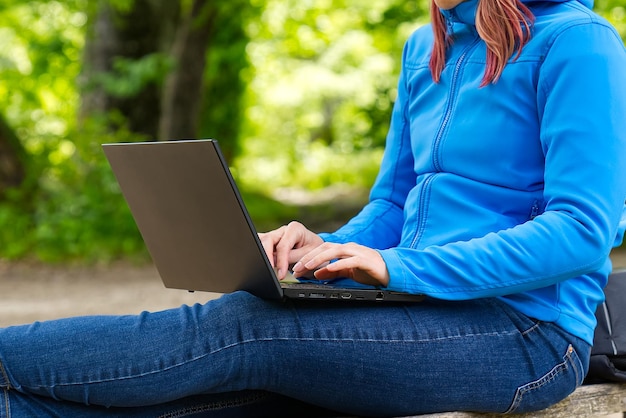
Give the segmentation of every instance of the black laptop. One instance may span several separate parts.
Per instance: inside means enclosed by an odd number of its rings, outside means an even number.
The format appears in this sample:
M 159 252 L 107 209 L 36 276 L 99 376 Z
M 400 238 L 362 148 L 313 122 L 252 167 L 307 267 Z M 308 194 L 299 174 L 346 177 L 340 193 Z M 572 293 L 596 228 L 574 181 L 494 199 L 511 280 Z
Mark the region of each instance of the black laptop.
M 149 252 L 165 286 L 169 288 L 226 293 L 243 290 L 266 299 L 293 298 L 297 299 L 391 301 L 420 301 L 424 296 L 390 291 L 360 284 L 349 279 L 340 279 L 322 283 L 308 279 L 291 279 L 279 281 L 267 257 L 229 169 L 216 140 L 185 140 L 178 141 L 104 144 L 103 148 Z

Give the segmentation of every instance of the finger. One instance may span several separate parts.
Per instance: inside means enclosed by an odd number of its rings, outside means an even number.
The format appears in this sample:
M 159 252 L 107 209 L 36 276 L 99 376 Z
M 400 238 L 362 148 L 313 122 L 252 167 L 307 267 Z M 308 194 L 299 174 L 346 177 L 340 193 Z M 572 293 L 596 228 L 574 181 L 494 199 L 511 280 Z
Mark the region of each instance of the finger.
M 295 263 L 298 258 L 297 251 L 294 250 L 304 245 L 306 241 L 306 237 L 307 229 L 299 222 L 292 221 L 282 229 L 282 236 L 275 246 L 276 267 L 281 277 L 285 276 L 291 264 Z
M 315 251 L 311 251 L 309 261 L 302 262 L 307 269 L 317 269 L 336 259 L 341 259 L 360 255 L 363 247 L 352 243 L 343 244 L 325 243 Z
M 284 230 L 284 226 L 282 226 L 275 230 L 264 233 L 259 233 L 258 235 L 265 252 L 269 260 L 272 267 L 276 269 L 276 257 L 275 252 L 277 243 L 280 242 Z
M 323 281 L 332 280 L 337 278 L 344 277 L 352 278 L 350 274 L 352 272 L 345 272 L 341 270 L 328 269 L 328 266 L 326 266 L 317 270 L 313 273 L 313 277 L 318 280 Z M 329 265 L 330 266 L 337 263 L 333 263 Z
M 312 264 L 314 259 L 322 252 L 326 250 L 330 244 L 328 243 L 324 243 L 319 246 L 315 248 L 311 249 L 303 255 L 296 263 L 293 267 L 294 273 L 306 270 L 306 266 Z
M 276 265 L 277 270 L 282 279 L 286 273 L 289 267 L 290 261 L 290 254 L 293 248 L 297 245 L 298 239 L 298 235 L 297 231 L 294 231 L 294 227 L 290 224 L 282 227 L 282 234 L 279 241 L 276 244 L 274 250 L 275 251 Z
M 338 244 L 326 242 L 308 252 L 293 266 L 294 273 L 299 275 L 314 271 L 327 265 L 333 260 L 339 258 L 348 256 L 343 247 L 347 246 L 349 244 Z
M 347 277 L 352 279 L 357 282 L 368 285 L 377 286 L 384 285 L 373 272 L 368 267 L 363 266 L 362 259 L 358 257 L 350 257 L 328 265 L 328 266 L 316 271 L 314 276 L 319 280 L 330 280 L 342 277 Z
M 320 267 L 315 273 L 315 277 L 319 279 L 324 279 L 342 277 L 347 277 L 354 278 L 356 269 L 366 271 L 369 269 L 360 256 L 347 256 L 325 266 Z
M 274 246 L 270 238 L 266 235 L 259 234 L 259 238 L 262 245 L 265 253 L 272 267 L 276 266 L 275 265 L 274 253 L 273 250 Z
M 318 260 L 322 257 L 335 257 L 336 261 L 315 271 L 315 277 L 321 280 L 327 280 L 339 277 L 348 277 L 358 282 L 371 285 L 380 285 L 387 286 L 389 279 L 388 272 L 384 261 L 378 252 L 369 248 L 355 244 L 346 244 L 333 248 L 332 256 L 330 252 L 317 254 Z M 311 263 L 316 259 L 314 258 Z

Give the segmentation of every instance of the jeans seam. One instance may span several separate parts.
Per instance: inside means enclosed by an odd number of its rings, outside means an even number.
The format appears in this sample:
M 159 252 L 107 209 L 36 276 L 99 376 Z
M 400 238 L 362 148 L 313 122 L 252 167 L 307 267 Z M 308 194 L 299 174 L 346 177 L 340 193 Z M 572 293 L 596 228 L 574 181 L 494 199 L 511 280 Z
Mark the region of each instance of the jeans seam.
M 566 357 L 574 371 L 576 375 L 576 382 L 577 386 L 582 385 L 585 376 L 580 372 L 584 372 L 584 367 L 576 350 L 571 344 Z
M 521 333 L 522 336 L 525 336 L 529 334 L 540 327 L 541 326 L 540 322 L 536 322 L 529 328 Z
M 436 342 L 470 337 L 489 336 L 496 336 L 508 334 L 509 333 L 494 332 L 465 334 L 459 335 L 452 335 L 434 338 L 414 338 L 385 340 L 376 338 L 353 338 L 355 339 L 343 338 L 260 338 L 241 341 L 221 347 L 212 351 L 184 361 L 161 368 L 144 372 L 117 377 L 113 377 L 105 379 L 75 381 L 68 383 L 57 383 L 53 385 L 45 385 L 31 386 L 30 389 L 46 389 L 54 387 L 68 387 L 84 385 L 105 383 L 114 381 L 135 379 L 177 368 L 201 360 L 207 356 L 214 355 L 226 350 L 250 343 L 261 343 L 274 341 L 309 342 L 326 342 L 345 343 L 350 344 L 355 342 L 366 343 L 393 344 L 418 343 L 425 342 Z
M 555 379 L 559 375 L 568 368 L 568 362 L 571 363 L 571 354 L 573 350 L 573 346 L 569 344 L 567 351 L 562 358 L 563 361 L 554 366 L 551 370 L 539 378 L 522 386 L 517 389 L 514 400 L 508 410 L 503 413 L 508 414 L 513 413 L 521 403 L 525 395 L 526 394 L 533 390 L 539 389 Z M 575 370 L 576 376 L 578 376 L 578 372 Z
M 199 405 L 190 407 L 186 407 L 177 411 L 173 411 L 160 415 L 159 418 L 178 418 L 201 412 L 211 411 L 225 409 L 244 406 L 261 400 L 268 396 L 265 394 L 255 394 L 253 395 L 249 395 L 238 399 L 226 401 L 220 401 L 215 403 Z
M 0 378 L 5 381 L 4 382 L 0 381 L 0 384 L 5 384 L 7 389 L 11 389 L 11 385 L 8 376 L 4 367 L 2 361 L 0 361 Z
M 3 388 L 1 393 L 0 394 L 0 395 L 3 399 L 5 411 L 5 415 L 2 415 L 2 411 L 0 408 L 0 418 L 9 418 L 10 416 L 10 406 L 8 389 L 4 388 Z M 1 398 L 0 401 L 2 400 Z

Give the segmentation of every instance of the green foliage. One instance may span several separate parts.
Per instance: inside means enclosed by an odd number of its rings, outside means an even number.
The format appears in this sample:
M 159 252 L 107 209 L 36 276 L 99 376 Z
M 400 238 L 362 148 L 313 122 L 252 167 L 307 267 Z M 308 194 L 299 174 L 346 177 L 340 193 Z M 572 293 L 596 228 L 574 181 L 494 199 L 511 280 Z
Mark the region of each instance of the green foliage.
M 133 9 L 132 8 L 135 2 L 135 0 L 108 0 L 110 5 L 121 12 L 128 12 Z
M 84 39 L 83 28 L 86 22 L 86 16 L 79 11 L 71 8 L 70 5 L 77 6 L 78 1 L 70 1 L 65 4 L 49 1 L 18 2 L 12 7 L 0 11 L 0 19 L 7 23 L 0 31 L 0 110 L 14 126 L 18 127 L 18 135 L 25 139 L 27 148 L 36 154 L 43 148 L 42 142 L 44 138 L 56 143 L 60 135 L 64 134 L 73 123 L 78 96 L 74 84 L 80 70 L 79 60 Z
M 9 202 L 0 205 L 0 223 L 5 226 L 0 230 L 0 256 L 8 259 L 29 256 L 45 261 L 66 261 L 70 259 L 78 259 L 84 261 L 103 261 L 132 256 L 142 258 L 146 257 L 145 249 L 132 217 L 122 196 L 117 183 L 103 155 L 99 142 L 128 141 L 136 140 L 133 134 L 120 130 L 111 135 L 104 132 L 100 123 L 85 125 L 80 133 L 72 132 L 57 149 L 49 154 L 50 163 L 46 169 L 36 199 L 37 205 L 30 211 Z
M 142 240 L 109 166 L 105 159 L 100 146 L 100 142 L 136 141 L 135 135 L 121 129 L 113 134 L 105 133 L 100 124 L 85 124 L 79 133 L 73 133 L 67 140 L 74 147 L 68 146 L 68 161 L 61 165 L 51 166 L 43 186 L 35 216 L 36 224 L 34 230 L 36 244 L 32 249 L 37 258 L 48 261 L 58 261 L 69 258 L 97 261 L 108 260 L 130 255 L 141 255 L 144 251 Z M 92 138 L 99 138 L 95 142 Z
M 66 135 L 73 128 L 78 97 L 74 83 L 80 71 L 79 60 L 83 43 L 83 28 L 87 17 L 78 10 L 80 1 L 70 1 L 63 4 L 52 1 L 33 1 L 29 2 L 15 2 L 0 10 L 0 18 L 5 24 L 0 30 L 0 110 L 19 136 L 30 159 L 29 169 L 38 177 L 47 175 L 53 165 L 61 164 L 65 161 L 67 146 Z M 28 254 L 37 241 L 35 233 L 37 204 L 26 202 L 23 191 L 11 191 L 0 205 L 0 256 L 16 257 Z
M 427 0 L 374 0 L 367 2 L 352 0 L 216 0 L 210 4 L 229 18 L 219 23 L 208 58 L 203 119 L 200 124 L 200 136 L 232 141 L 228 153 L 238 156 L 232 168 L 259 230 L 266 230 L 293 219 L 309 218 L 319 222 L 348 216 L 354 208 L 330 210 L 329 198 L 316 205 L 286 204 L 286 188 L 304 190 L 309 198 L 317 190 L 328 196 L 328 185 L 348 185 L 350 189 L 368 189 L 377 172 L 396 88 L 402 45 L 412 30 L 427 21 Z M 9 191 L 0 203 L 0 258 L 34 257 L 45 261 L 104 261 L 122 257 L 147 258 L 146 250 L 102 151 L 100 143 L 143 140 L 125 128 L 124 116 L 116 112 L 78 123 L 79 92 L 78 87 L 87 22 L 94 13 L 97 2 L 85 0 L 0 1 L 0 112 L 15 130 L 29 156 L 28 170 L 39 186 Z M 132 97 L 148 83 L 160 83 L 174 64 L 168 56 L 156 53 L 135 60 L 117 59 L 112 73 L 103 75 L 97 80 L 118 98 Z M 608 18 L 626 38 L 626 11 L 622 0 L 596 0 L 596 10 Z M 137 0 L 108 0 L 119 11 L 130 11 Z M 335 209 L 345 200 L 340 193 L 332 205 Z M 182 0 L 184 9 L 191 7 L 191 0 Z
M 208 7 L 213 8 L 219 22 L 211 36 L 213 45 L 207 53 L 207 64 L 204 77 L 205 87 L 202 106 L 202 116 L 199 128 L 198 136 L 202 138 L 213 138 L 219 140 L 223 151 L 228 161 L 232 161 L 233 157 L 240 152 L 239 143 L 240 129 L 242 122 L 243 95 L 246 88 L 246 83 L 240 75 L 250 67 L 246 50 L 249 40 L 248 35 L 245 31 L 245 23 L 253 19 L 257 19 L 261 9 L 252 5 L 246 0 L 233 0 L 228 2 L 219 2 L 211 3 Z
M 115 97 L 122 98 L 127 98 L 135 96 L 151 83 L 162 84 L 167 74 L 171 71 L 175 64 L 171 58 L 161 53 L 152 53 L 144 56 L 138 59 L 132 59 L 116 57 L 113 62 L 113 71 L 111 72 L 98 74 L 94 76 L 92 81 L 102 85 L 105 91 Z
M 424 20 L 425 2 L 386 0 L 363 2 L 352 0 L 335 1 L 317 0 L 271 0 L 266 2 L 261 19 L 249 23 L 248 30 L 251 40 L 247 48 L 253 68 L 245 75 L 248 82 L 247 111 L 242 153 L 236 164 L 241 179 L 247 187 L 259 187 L 268 192 L 278 187 L 299 186 L 308 189 L 322 188 L 339 182 L 367 187 L 372 183 L 378 167 L 395 93 L 401 48 L 408 34 Z
M 616 28 L 621 35 L 622 39 L 626 40 L 626 5 L 623 0 L 596 0 L 594 6 L 595 10 L 600 14 L 607 18 Z

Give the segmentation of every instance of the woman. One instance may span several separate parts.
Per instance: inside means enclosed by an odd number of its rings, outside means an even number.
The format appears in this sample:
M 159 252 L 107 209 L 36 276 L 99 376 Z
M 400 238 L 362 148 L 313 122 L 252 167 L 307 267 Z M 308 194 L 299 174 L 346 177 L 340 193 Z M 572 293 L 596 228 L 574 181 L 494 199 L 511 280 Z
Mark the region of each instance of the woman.
M 432 26 L 420 28 L 408 40 L 384 158 L 368 206 L 336 233 L 316 235 L 297 222 L 260 236 L 281 278 L 291 266 L 297 276 L 311 275 L 324 280 L 347 275 L 357 281 L 429 296 L 423 303 L 387 305 L 354 304 L 350 306 L 304 302 L 270 303 L 240 291 L 209 303 L 136 316 L 75 318 L 0 330 L 0 416 L 218 416 L 320 414 L 328 412 L 313 406 L 357 415 L 403 415 L 453 410 L 524 412 L 545 408 L 565 397 L 584 381 L 595 324 L 594 313 L 611 268 L 609 249 L 621 242 L 626 224 L 626 124 L 626 85 L 622 77 L 626 62 L 624 46 L 611 25 L 591 12 L 588 0 L 548 0 L 523 3 L 512 0 L 435 0 Z

